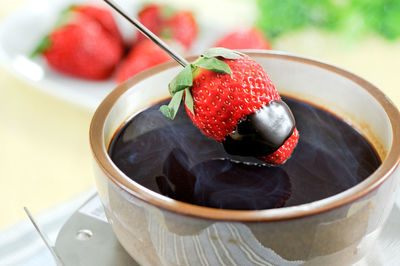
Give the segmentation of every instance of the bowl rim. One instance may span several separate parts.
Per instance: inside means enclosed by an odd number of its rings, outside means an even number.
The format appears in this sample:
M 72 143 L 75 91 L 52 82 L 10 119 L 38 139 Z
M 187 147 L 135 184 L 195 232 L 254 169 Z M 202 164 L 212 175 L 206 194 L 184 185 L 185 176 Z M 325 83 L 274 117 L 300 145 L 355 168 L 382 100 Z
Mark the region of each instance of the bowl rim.
M 139 82 L 161 71 L 178 66 L 176 62 L 168 62 L 151 68 L 140 73 L 119 85 L 104 99 L 95 112 L 90 125 L 89 136 L 91 150 L 97 165 L 110 180 L 129 194 L 149 204 L 180 214 L 199 218 L 215 220 L 252 222 L 284 220 L 303 217 L 318 214 L 347 204 L 360 198 L 376 189 L 388 179 L 398 166 L 400 161 L 400 114 L 398 110 L 387 96 L 371 83 L 354 74 L 336 66 L 316 60 L 283 52 L 270 50 L 242 50 L 248 55 L 255 58 L 275 58 L 303 63 L 318 67 L 333 72 L 354 82 L 367 91 L 381 106 L 388 116 L 392 127 L 393 141 L 386 157 L 378 169 L 365 180 L 343 192 L 327 198 L 305 204 L 274 209 L 258 210 L 230 210 L 199 206 L 175 200 L 162 195 L 148 189 L 131 180 L 115 166 L 108 155 L 104 142 L 104 128 L 107 116 L 120 96 Z M 187 58 L 189 62 L 197 57 L 192 56 Z

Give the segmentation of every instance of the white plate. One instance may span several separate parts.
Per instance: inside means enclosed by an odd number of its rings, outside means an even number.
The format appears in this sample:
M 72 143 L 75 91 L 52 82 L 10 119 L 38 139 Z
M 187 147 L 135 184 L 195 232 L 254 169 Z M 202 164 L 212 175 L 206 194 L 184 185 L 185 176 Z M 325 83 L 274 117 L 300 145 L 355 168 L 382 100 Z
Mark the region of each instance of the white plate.
M 31 0 L 25 7 L 3 20 L 0 26 L 0 59 L 4 67 L 17 76 L 44 92 L 90 110 L 94 110 L 102 100 L 117 84 L 113 80 L 101 81 L 93 81 L 75 78 L 61 74 L 51 69 L 42 58 L 38 57 L 33 59 L 29 58 L 30 54 L 44 36 L 51 30 L 57 19 L 60 12 L 72 4 L 76 4 L 82 2 L 88 2 L 105 5 L 100 1 L 47 0 Z M 115 16 L 124 36 L 135 36 L 135 32 L 132 26 L 114 13 Z M 138 1 L 129 1 L 135 3 L 126 9 L 133 12 L 137 9 Z
M 93 81 L 71 77 L 57 72 L 50 68 L 43 59 L 39 57 L 32 59 L 29 56 L 40 41 L 53 27 L 61 11 L 73 4 L 83 3 L 87 3 L 106 6 L 102 1 L 88 0 L 31 0 L 27 5 L 14 14 L 3 20 L 0 26 L 0 59 L 4 67 L 20 78 L 26 81 L 38 89 L 44 92 L 64 100 L 93 111 L 100 103 L 117 85 L 112 79 L 105 81 Z M 211 45 L 213 41 L 224 31 L 206 26 L 212 24 L 209 18 L 202 20 L 197 22 L 201 25 L 200 35 L 191 52 L 193 54 Z M 112 11 L 125 40 L 129 42 L 135 37 L 136 31 L 133 26 L 118 14 Z M 118 4 L 134 16 L 142 5 L 143 1 L 119 0 Z
M 20 78 L 42 91 L 64 100 L 93 111 L 117 84 L 113 80 L 101 81 L 93 81 L 75 78 L 59 73 L 50 68 L 42 58 L 38 57 L 34 59 L 29 58 L 30 54 L 40 41 L 54 26 L 61 11 L 73 4 L 86 3 L 107 6 L 103 1 L 97 0 L 32 0 L 20 10 L 3 20 L 0 25 L 0 60 L 4 67 Z M 254 5 L 244 0 L 229 5 L 229 13 L 239 13 L 243 15 L 241 19 L 234 21 L 235 15 L 229 20 L 208 13 L 207 8 L 202 9 L 193 3 L 182 0 L 171 0 L 170 3 L 178 7 L 194 10 L 199 27 L 199 35 L 192 49 L 189 54 L 198 54 L 210 46 L 224 33 L 239 26 L 248 26 L 254 24 Z M 133 40 L 137 32 L 132 25 L 116 12 L 112 10 L 113 14 L 125 40 L 129 42 Z M 115 0 L 129 14 L 134 16 L 147 0 Z M 230 3 L 229 0 L 219 0 Z M 227 6 L 223 5 L 225 11 Z M 206 0 L 211 2 L 214 0 Z

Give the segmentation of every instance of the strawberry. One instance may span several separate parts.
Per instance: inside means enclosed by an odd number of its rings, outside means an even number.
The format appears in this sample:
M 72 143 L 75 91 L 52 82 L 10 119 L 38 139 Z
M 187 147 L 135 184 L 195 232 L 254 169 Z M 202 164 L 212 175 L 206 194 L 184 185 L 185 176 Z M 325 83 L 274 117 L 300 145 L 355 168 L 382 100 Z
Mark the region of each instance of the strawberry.
M 118 66 L 115 72 L 115 80 L 119 83 L 121 83 L 129 78 L 142 71 L 148 68 L 162 63 L 170 60 L 170 56 L 150 40 L 146 39 L 148 40 L 144 40 L 133 47 L 129 53 Z
M 110 76 L 114 68 L 121 58 L 123 52 L 119 41 L 114 38 L 96 21 L 83 14 L 76 13 L 71 17 L 69 22 L 57 28 L 47 36 L 43 40 L 33 54 L 42 53 L 46 59 L 47 63 L 57 71 L 77 77 L 98 80 L 106 79 Z
M 270 45 L 267 40 L 259 30 L 255 28 L 246 29 L 240 29 L 232 32 L 226 35 L 213 46 L 218 47 L 222 47 L 232 49 L 270 49 Z
M 180 42 L 188 51 L 197 37 L 198 30 L 196 21 L 192 13 L 188 11 L 178 11 L 166 5 L 151 4 L 144 7 L 138 14 L 139 21 L 151 31 L 158 36 L 160 36 L 165 39 L 172 39 Z M 138 42 L 147 39 L 141 33 L 138 37 Z
M 188 113 L 196 126 L 206 135 L 218 141 L 224 140 L 226 135 L 232 132 L 240 120 L 259 109 L 272 100 L 281 100 L 272 83 L 266 75 L 261 66 L 247 56 L 242 57 L 234 60 L 222 59 L 229 67 L 233 74 L 220 74 L 200 67 L 195 74 L 191 91 L 194 101 L 195 106 L 194 110 L 196 114 Z
M 162 8 L 160 5 L 156 4 L 148 4 L 141 9 L 138 14 L 138 20 L 152 32 L 157 35 L 161 33 L 163 25 L 165 24 L 164 19 L 162 13 Z M 146 39 L 145 35 L 139 34 L 138 37 L 138 41 L 141 41 Z
M 188 115 L 196 126 L 206 135 L 222 143 L 228 153 L 245 156 L 253 156 L 272 164 L 282 164 L 288 159 L 297 143 L 299 136 L 298 132 L 294 125 L 294 118 L 286 104 L 284 104 L 270 79 L 261 66 L 248 56 L 228 49 L 220 48 L 212 48 L 207 51 L 196 61 L 188 66 L 171 81 L 169 88 L 172 99 L 168 106 L 164 104 L 159 110 L 168 118 L 173 119 L 179 107 L 180 100 L 184 97 L 185 107 Z
M 91 5 L 75 5 L 70 7 L 70 11 L 78 12 L 83 14 L 91 18 L 99 23 L 106 31 L 123 45 L 123 39 L 115 20 L 112 14 L 109 10 L 95 6 Z
M 291 136 L 285 142 L 280 148 L 271 154 L 264 156 L 262 156 L 258 159 L 268 162 L 272 164 L 283 164 L 290 156 L 293 150 L 297 144 L 299 137 L 299 133 L 297 129 L 295 128 Z
M 178 41 L 188 50 L 189 50 L 196 38 L 198 33 L 197 24 L 194 17 L 192 13 L 187 11 L 178 11 L 167 21 L 167 25 L 164 31 L 170 31 L 172 38 Z

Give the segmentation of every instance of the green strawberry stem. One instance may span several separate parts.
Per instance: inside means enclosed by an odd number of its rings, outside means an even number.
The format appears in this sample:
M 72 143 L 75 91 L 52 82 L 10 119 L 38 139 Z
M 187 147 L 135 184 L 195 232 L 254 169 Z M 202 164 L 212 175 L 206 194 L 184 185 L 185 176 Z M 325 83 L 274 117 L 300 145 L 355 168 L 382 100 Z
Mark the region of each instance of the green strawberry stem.
M 46 50 L 50 47 L 50 40 L 49 36 L 45 36 L 34 49 L 30 55 L 30 56 L 28 57 L 33 58 L 40 54 Z
M 231 75 L 232 73 L 228 65 L 224 62 L 214 57 L 212 58 L 203 57 L 199 59 L 193 64 L 197 67 L 198 67 L 210 70 L 214 72 L 221 73 L 225 73 Z
M 75 16 L 76 16 L 75 9 L 80 6 L 78 5 L 73 5 L 75 4 L 71 5 L 61 11 L 59 16 L 55 24 L 54 28 L 59 28 L 66 24 L 67 24 L 71 21 L 73 21 Z
M 193 74 L 200 68 L 206 69 L 217 73 L 232 74 L 231 70 L 228 65 L 216 57 L 222 57 L 226 59 L 232 59 L 232 60 L 240 58 L 243 54 L 226 48 L 216 47 L 218 48 L 212 48 L 204 52 L 202 56 L 193 63 L 188 65 L 169 83 L 168 88 L 172 99 L 168 105 L 162 105 L 159 110 L 168 118 L 172 120 L 174 119 L 179 108 L 183 96 L 185 96 L 185 105 L 194 115 L 194 105 L 193 98 L 190 91 L 190 88 L 193 84 Z
M 237 51 L 235 51 L 221 47 L 216 47 L 206 50 L 203 54 L 203 56 L 209 58 L 218 57 L 222 57 L 226 59 L 239 59 L 243 54 Z
M 160 36 L 161 38 L 166 39 L 171 39 L 173 36 L 171 29 L 167 28 L 165 28 L 161 31 Z
M 191 68 L 195 67 L 191 64 L 189 64 L 172 80 L 168 87 L 169 87 L 169 91 L 172 97 L 174 93 L 183 90 L 193 85 L 193 78 L 192 73 L 193 69 Z
M 177 92 L 173 95 L 173 97 L 167 107 L 167 105 L 163 105 L 160 107 L 160 111 L 168 118 L 172 120 L 174 119 L 179 108 L 180 103 L 183 96 L 184 91 L 182 90 Z
M 190 110 L 193 115 L 194 115 L 194 103 L 192 95 L 189 88 L 186 88 L 185 91 L 185 104 L 189 110 Z
M 177 11 L 175 8 L 169 5 L 163 5 L 161 9 L 161 14 L 164 19 L 168 19 L 172 17 Z

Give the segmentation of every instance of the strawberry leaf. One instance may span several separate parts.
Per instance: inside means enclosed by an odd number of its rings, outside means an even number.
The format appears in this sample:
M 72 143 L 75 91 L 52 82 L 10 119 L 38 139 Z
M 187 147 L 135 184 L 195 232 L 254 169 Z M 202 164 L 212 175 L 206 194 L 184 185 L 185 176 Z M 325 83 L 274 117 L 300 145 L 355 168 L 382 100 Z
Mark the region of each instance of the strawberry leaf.
M 166 105 L 162 105 L 159 110 L 160 110 L 163 115 L 172 120 L 171 116 L 171 112 L 169 107 Z
M 71 21 L 72 21 L 75 15 L 76 15 L 75 10 L 78 6 L 79 5 L 70 5 L 70 6 L 61 11 L 61 12 L 55 24 L 55 28 L 59 28 Z
M 193 64 L 198 67 L 210 70 L 214 72 L 223 73 L 231 75 L 232 73 L 228 65 L 224 62 L 218 59 L 213 57 L 213 58 L 202 57 Z
M 35 48 L 30 55 L 30 58 L 33 58 L 45 51 L 50 47 L 50 40 L 49 36 L 45 36 Z
M 192 96 L 189 88 L 188 88 L 186 89 L 185 90 L 185 103 L 186 107 L 190 110 L 193 115 L 194 115 L 194 105 L 193 98 Z
M 168 118 L 172 120 L 174 119 L 179 108 L 183 95 L 183 90 L 176 92 L 173 96 L 168 106 L 166 105 L 162 105 L 160 108 L 161 113 L 167 117 Z
M 216 48 L 211 48 L 206 51 L 203 53 L 204 57 L 210 58 L 217 57 L 222 57 L 226 59 L 239 59 L 243 54 L 237 51 L 236 51 L 221 47 L 214 47 Z
M 168 19 L 170 18 L 177 12 L 176 9 L 168 5 L 164 5 L 163 7 L 162 5 L 161 11 L 161 15 L 163 19 Z
M 172 96 L 176 93 L 176 92 L 181 91 L 193 85 L 192 69 L 192 65 L 190 64 L 189 64 L 169 83 L 169 91 Z
M 162 29 L 162 30 L 160 34 L 160 37 L 166 39 L 171 39 L 173 37 L 173 33 L 172 33 L 171 29 L 167 28 L 166 28 Z

